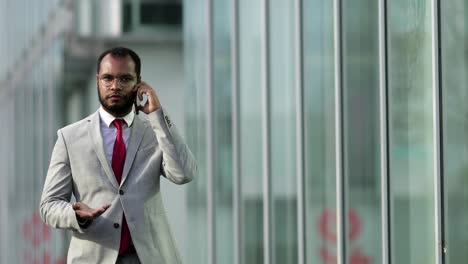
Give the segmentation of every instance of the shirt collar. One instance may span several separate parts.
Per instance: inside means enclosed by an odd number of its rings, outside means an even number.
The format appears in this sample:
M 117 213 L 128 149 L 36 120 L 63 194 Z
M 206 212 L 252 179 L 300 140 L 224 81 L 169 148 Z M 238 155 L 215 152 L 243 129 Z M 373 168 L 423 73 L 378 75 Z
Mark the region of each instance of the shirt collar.
M 116 118 L 105 110 L 101 105 L 99 109 L 99 113 L 101 120 L 105 123 L 108 128 Z M 134 120 L 135 115 L 133 109 L 127 115 L 122 118 L 124 120 L 128 127 L 132 127 L 131 126 Z

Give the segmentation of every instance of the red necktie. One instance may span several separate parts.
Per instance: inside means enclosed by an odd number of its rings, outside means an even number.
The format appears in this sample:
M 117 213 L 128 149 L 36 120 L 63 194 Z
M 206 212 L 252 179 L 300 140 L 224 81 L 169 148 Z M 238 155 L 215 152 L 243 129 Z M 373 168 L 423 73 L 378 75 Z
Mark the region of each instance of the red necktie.
M 119 119 L 115 119 L 113 122 L 117 130 L 117 133 L 114 145 L 112 159 L 112 168 L 118 183 L 120 184 L 121 182 L 125 160 L 126 154 L 126 148 L 124 140 L 122 134 L 122 126 L 125 120 Z M 130 234 L 124 213 L 123 216 L 121 234 L 121 241 L 120 245 L 119 254 L 122 254 L 130 246 L 131 240 Z

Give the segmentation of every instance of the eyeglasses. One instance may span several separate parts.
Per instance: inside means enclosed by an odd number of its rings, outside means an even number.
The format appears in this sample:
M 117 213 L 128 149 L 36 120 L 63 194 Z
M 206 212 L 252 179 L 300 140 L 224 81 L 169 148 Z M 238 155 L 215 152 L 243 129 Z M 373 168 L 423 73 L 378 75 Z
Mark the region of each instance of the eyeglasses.
M 127 87 L 132 85 L 136 78 L 130 75 L 126 75 L 115 77 L 114 76 L 105 74 L 106 75 L 102 75 L 99 79 L 102 84 L 106 87 L 111 87 L 116 79 L 117 81 L 117 85 L 119 85 L 122 87 Z

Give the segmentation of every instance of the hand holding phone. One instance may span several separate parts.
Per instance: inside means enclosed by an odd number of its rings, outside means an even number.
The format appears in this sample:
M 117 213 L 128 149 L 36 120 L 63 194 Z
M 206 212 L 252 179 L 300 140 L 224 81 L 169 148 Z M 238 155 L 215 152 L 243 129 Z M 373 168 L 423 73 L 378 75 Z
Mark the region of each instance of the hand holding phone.
M 140 81 L 136 86 L 137 92 L 137 94 L 135 102 L 135 108 L 137 112 L 137 114 L 139 110 L 143 111 L 146 115 L 157 110 L 161 108 L 161 105 L 158 97 L 154 89 L 144 81 Z M 146 100 L 144 100 L 144 95 L 146 95 Z

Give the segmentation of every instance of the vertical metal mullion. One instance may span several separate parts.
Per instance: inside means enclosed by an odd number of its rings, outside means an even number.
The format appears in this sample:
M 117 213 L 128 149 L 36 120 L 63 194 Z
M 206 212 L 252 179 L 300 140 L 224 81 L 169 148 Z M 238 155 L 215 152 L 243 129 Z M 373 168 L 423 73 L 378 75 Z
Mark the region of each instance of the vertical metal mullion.
M 9 185 L 8 180 L 10 175 L 14 175 L 11 169 L 12 163 L 9 162 L 11 154 L 7 156 L 7 151 L 14 150 L 14 141 L 10 140 L 14 138 L 13 133 L 11 132 L 13 128 L 10 126 L 6 126 L 6 134 L 3 138 L 4 142 L 7 147 L 2 147 L 2 150 L 0 150 L 1 159 L 0 178 L 2 182 L 0 189 L 0 207 L 2 211 L 9 211 L 8 204 L 8 189 Z M 13 115 L 8 115 L 5 113 L 14 113 L 14 109 L 10 109 L 12 104 L 11 101 L 3 100 L 2 97 L 1 103 L 2 107 L 6 107 L 6 111 L 2 111 L 0 119 L 3 124 L 14 124 Z M 0 239 L 0 262 L 7 262 L 6 255 L 6 245 L 8 245 L 7 240 L 3 237 L 8 237 L 5 235 Z M 9 226 L 7 214 L 0 214 L 0 231 L 2 234 L 7 234 L 8 229 L 6 228 Z
M 207 103 L 206 107 L 207 115 L 207 129 L 206 133 L 208 145 L 207 152 L 207 161 L 208 165 L 207 172 L 207 186 L 208 190 L 207 195 L 207 203 L 208 245 L 208 264 L 216 264 L 216 232 L 215 209 L 215 194 L 214 161 L 214 134 L 215 136 L 214 128 L 214 98 L 213 65 L 213 0 L 206 0 L 207 8 L 207 46 L 206 44 L 207 52 L 207 63 L 208 67 L 207 74 Z
M 38 115 L 37 120 L 38 118 L 38 123 L 40 128 L 39 135 L 38 149 L 36 151 L 37 154 L 36 161 L 38 165 L 37 170 L 42 173 L 44 170 L 43 160 L 42 158 L 45 152 L 43 146 L 45 145 L 43 140 L 45 132 L 44 111 L 44 96 L 45 86 L 44 88 L 45 80 L 45 76 L 47 76 L 45 72 L 44 66 L 48 64 L 43 64 L 40 68 L 36 69 L 41 71 L 39 75 L 40 81 L 40 89 L 38 92 L 37 101 L 38 99 L 38 110 L 37 108 Z M 43 186 L 42 178 L 38 178 L 40 186 Z M 48 54 L 41 60 L 48 60 L 49 55 Z M 86 99 L 82 101 L 87 101 Z
M 0 187 L 0 209 L 3 211 L 8 211 L 8 191 L 8 176 L 13 175 L 10 170 L 11 163 L 7 162 L 10 157 L 5 153 L 9 150 L 14 150 L 11 138 L 11 126 L 6 126 L 6 135 L 3 136 L 4 139 L 11 139 L 6 142 L 6 149 L 4 146 L 0 152 L 0 158 L 2 159 L 0 171 L 0 177 L 2 184 Z M 14 122 L 6 122 L 12 120 L 12 117 L 3 113 L 15 113 L 9 109 L 11 101 L 6 99 L 9 92 L 5 92 L 4 78 L 6 78 L 6 74 L 1 73 L 0 76 L 0 102 L 1 106 L 6 108 L 6 111 L 0 111 L 0 121 L 4 124 L 14 124 Z M 4 73 L 8 68 L 9 70 L 11 64 L 9 55 L 7 51 L 7 44 L 8 40 L 3 40 L 0 46 L 0 50 L 4 55 L 4 66 L 6 63 L 6 67 L 2 68 Z M 0 262 L 7 262 L 5 257 L 6 253 L 6 239 L 2 237 L 0 240 Z M 0 232 L 6 235 L 8 220 L 5 213 L 0 215 Z M 0 1 L 0 14 L 3 18 L 7 16 L 3 14 L 5 12 L 7 5 L 6 1 Z M 0 27 L 0 33 L 2 36 L 6 36 L 7 32 L 5 24 L 1 24 Z
M 343 157 L 344 153 L 343 140 L 343 75 L 342 71 L 343 67 L 342 40 L 342 0 L 334 0 L 334 36 L 335 86 L 335 146 L 336 168 L 336 204 L 337 250 L 337 264 L 346 264 L 346 225 L 345 182 L 345 176 L 343 170 L 344 161 Z
M 239 103 L 240 99 L 239 86 L 239 51 L 238 6 L 238 0 L 232 0 L 232 36 L 231 40 L 232 76 L 232 135 L 233 161 L 233 218 L 234 227 L 233 225 L 234 247 L 234 264 L 241 264 L 243 261 L 243 254 L 241 242 L 243 229 L 242 228 L 241 192 L 240 161 L 240 153 L 241 149 L 240 142 L 240 120 L 239 116 L 240 110 Z
M 388 136 L 388 107 L 387 56 L 387 25 L 386 23 L 387 19 L 386 0 L 379 0 L 379 81 L 380 118 L 380 156 L 381 198 L 381 219 L 382 251 L 382 264 L 387 264 L 391 263 L 391 257 L 390 229 L 389 220 L 390 214 L 389 191 L 390 181 L 389 183 L 388 145 L 389 141 Z
M 0 186 L 0 209 L 3 211 L 8 211 L 8 181 L 9 175 L 14 175 L 12 169 L 11 157 L 14 152 L 14 134 L 12 131 L 14 126 L 8 125 L 10 126 L 6 126 L 6 135 L 2 138 L 10 140 L 6 141 L 7 147 L 3 147 L 0 151 L 2 160 L 2 166 L 0 169 L 0 178 L 2 182 Z M 8 96 L 9 93 L 4 84 L 4 80 L 0 79 L 0 103 L 3 107 L 7 106 L 5 111 L 1 111 L 1 120 L 2 124 L 14 124 L 13 115 L 14 117 L 14 98 Z M 4 40 L 0 46 L 0 51 L 4 56 L 4 62 L 7 66 L 3 68 L 5 73 L 11 66 L 10 56 L 7 52 L 8 40 Z M 7 262 L 6 255 L 6 245 L 8 245 L 6 235 L 5 235 L 0 238 L 0 262 L 2 263 Z M 4 213 L 0 215 L 0 231 L 2 234 L 7 234 L 7 226 L 9 226 L 7 214 Z M 0 1 L 0 14 L 3 17 L 7 17 L 4 13 L 8 6 L 7 1 Z M 5 37 L 8 32 L 5 23 L 0 26 L 0 34 Z M 9 149 L 11 151 L 10 156 L 6 154 Z M 0 74 L 0 78 L 7 76 L 3 74 Z M 10 100 L 6 100 L 6 98 L 11 98 Z M 8 115 L 5 113 L 13 113 Z
M 303 19 L 302 12 L 303 0 L 295 0 L 295 6 L 294 10 L 295 16 L 295 23 L 294 27 L 295 33 L 295 52 L 296 74 L 295 86 L 296 96 L 296 161 L 297 193 L 297 222 L 298 264 L 305 264 L 305 258 L 305 201 L 304 188 L 305 184 L 304 173 L 304 133 L 303 129 L 304 119 L 303 115 L 304 111 L 303 106 L 303 99 L 304 95 L 303 86 L 303 42 L 302 27 Z
M 274 259 L 272 256 L 272 250 L 271 250 L 273 241 L 272 226 L 272 219 L 271 215 L 272 211 L 271 200 L 270 157 L 270 115 L 269 111 L 270 107 L 269 88 L 269 55 L 270 51 L 269 46 L 269 26 L 268 22 L 269 8 L 269 0 L 263 0 L 261 9 L 262 27 L 261 39 L 262 45 L 262 64 L 261 68 L 262 88 L 262 138 L 263 160 L 262 164 L 263 170 L 263 217 L 264 257 L 264 264 L 274 264 Z
M 434 221 L 435 227 L 434 233 L 435 237 L 435 264 L 443 264 L 443 227 L 443 217 L 442 198 L 443 190 L 442 167 L 443 163 L 442 144 L 442 115 L 441 111 L 442 97 L 441 89 L 440 52 L 440 0 L 432 0 L 431 3 L 432 27 L 432 61 L 433 101 L 433 127 L 434 131 L 433 135 L 434 153 L 433 159 L 434 169 L 434 194 L 435 217 Z

